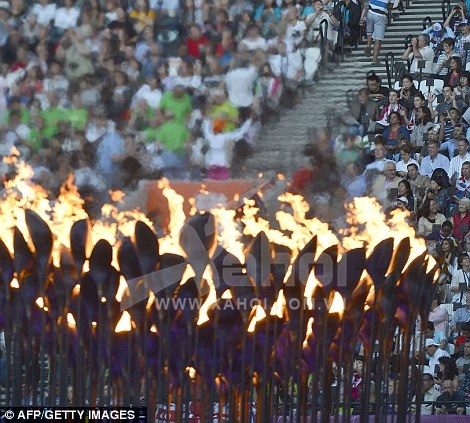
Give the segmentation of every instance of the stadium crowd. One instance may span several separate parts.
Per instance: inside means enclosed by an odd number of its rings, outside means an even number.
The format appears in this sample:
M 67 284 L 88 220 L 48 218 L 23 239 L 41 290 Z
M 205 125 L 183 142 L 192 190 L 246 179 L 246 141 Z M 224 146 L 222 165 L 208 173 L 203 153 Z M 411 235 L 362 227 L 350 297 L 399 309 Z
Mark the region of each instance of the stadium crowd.
M 78 188 L 104 192 L 109 188 L 133 187 L 137 180 L 165 175 L 170 178 L 187 179 L 229 179 L 233 157 L 240 159 L 248 155 L 263 122 L 278 116 L 280 104 L 295 105 L 299 85 L 314 78 L 323 57 L 333 60 L 340 16 L 344 10 L 357 10 L 357 5 L 349 0 L 338 2 L 316 0 L 312 2 L 253 2 L 246 0 L 227 1 L 123 0 L 65 0 L 58 2 L 47 0 L 0 1 L 0 131 L 3 141 L 0 147 L 0 156 L 9 155 L 13 146 L 24 159 L 33 165 L 36 181 L 55 193 L 73 170 Z M 357 45 L 359 30 L 359 15 L 351 14 L 350 30 L 349 43 Z M 319 31 L 322 20 L 329 24 L 324 43 Z

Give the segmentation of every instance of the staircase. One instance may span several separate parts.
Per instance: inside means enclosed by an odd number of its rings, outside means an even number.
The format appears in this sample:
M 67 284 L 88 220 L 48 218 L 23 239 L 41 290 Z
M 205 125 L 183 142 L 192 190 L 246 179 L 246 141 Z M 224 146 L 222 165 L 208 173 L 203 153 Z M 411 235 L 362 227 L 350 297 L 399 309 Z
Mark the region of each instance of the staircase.
M 263 179 L 271 179 L 278 173 L 284 174 L 289 178 L 294 170 L 307 162 L 303 152 L 303 148 L 307 140 L 307 128 L 316 127 L 325 127 L 327 122 L 325 115 L 326 109 L 333 109 L 338 113 L 346 110 L 346 93 L 350 90 L 357 90 L 365 85 L 365 79 L 368 71 L 373 70 L 381 77 L 383 85 L 388 85 L 385 66 L 385 55 L 390 52 L 394 53 L 395 61 L 401 61 L 401 57 L 405 49 L 405 39 L 408 34 L 418 35 L 422 30 L 423 17 L 430 16 L 433 22 L 442 22 L 441 2 L 437 0 L 414 0 L 404 12 L 395 16 L 387 29 L 379 58 L 383 66 L 371 66 L 371 58 L 365 57 L 363 53 L 365 41 L 351 53 L 345 56 L 345 60 L 334 68 L 322 72 L 323 74 L 311 89 L 305 89 L 301 102 L 292 109 L 282 111 L 280 121 L 263 128 L 256 144 L 254 154 L 247 159 L 242 168 L 234 170 L 234 177 L 257 179 L 259 173 L 263 173 Z

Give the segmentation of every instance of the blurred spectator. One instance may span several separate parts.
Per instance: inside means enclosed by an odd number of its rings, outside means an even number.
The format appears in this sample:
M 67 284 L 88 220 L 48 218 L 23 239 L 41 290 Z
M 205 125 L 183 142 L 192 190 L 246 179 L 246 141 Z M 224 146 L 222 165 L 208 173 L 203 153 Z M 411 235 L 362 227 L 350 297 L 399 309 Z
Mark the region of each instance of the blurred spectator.
M 37 18 L 38 24 L 48 27 L 51 22 L 55 19 L 57 5 L 55 3 L 48 0 L 38 0 L 38 2 L 33 5 L 29 14 L 30 16 L 34 14 Z
M 411 214 L 410 220 L 414 220 L 417 207 L 417 202 L 413 194 L 410 183 L 407 180 L 403 179 L 398 183 L 397 191 L 398 193 L 397 197 L 402 198 L 406 198 L 407 202 L 406 204 L 406 208 Z
M 344 27 L 345 33 L 346 43 L 353 47 L 357 46 L 360 34 L 360 27 L 361 9 L 360 5 L 351 0 L 344 0 L 339 3 L 338 7 L 340 12 L 342 16 L 345 16 L 345 29 Z
M 446 220 L 442 224 L 440 229 L 433 229 L 433 230 L 427 237 L 426 235 L 426 240 L 432 241 L 436 241 L 442 243 L 443 240 L 447 239 L 451 241 L 454 245 L 456 245 L 455 241 L 452 235 L 453 226 L 451 222 Z
M 444 285 L 440 287 L 439 293 L 441 301 L 446 303 L 450 303 L 453 295 L 450 290 L 450 286 L 452 278 L 454 273 L 457 268 L 457 249 L 453 241 L 445 239 L 441 241 L 441 246 L 437 260 L 441 274 L 445 275 Z M 448 336 L 448 329 L 446 333 Z
M 371 151 L 374 155 L 375 159 L 372 163 L 369 163 L 366 167 L 366 171 L 374 171 L 382 172 L 384 168 L 385 163 L 390 162 L 386 157 L 385 139 L 380 135 L 375 136 L 375 141 Z
M 429 177 L 425 175 L 421 175 L 419 172 L 419 168 L 417 164 L 412 163 L 407 165 L 408 173 L 406 177 L 410 184 L 415 197 L 417 198 L 419 203 L 421 203 L 426 192 L 426 189 L 430 187 L 431 181 Z
M 439 358 L 439 370 L 437 376 L 436 383 L 441 383 L 445 380 L 451 380 L 453 383 L 455 391 L 458 389 L 458 384 L 459 380 L 458 375 L 458 370 L 456 365 L 453 359 L 449 357 L 443 357 L 445 356 Z
M 459 80 L 459 84 L 454 88 L 454 92 L 457 98 L 457 100 L 463 101 L 467 106 L 470 102 L 470 72 L 466 71 L 463 71 L 460 76 Z
M 374 122 L 378 119 L 379 115 L 379 110 L 376 102 L 372 100 L 368 97 L 368 92 L 367 88 L 361 88 L 357 94 L 357 100 L 351 103 L 350 107 L 351 115 L 359 124 L 363 125 L 364 131 L 362 132 L 366 133 L 369 125 L 371 121 Z
M 443 102 L 439 103 L 436 107 L 436 112 L 440 117 L 442 116 L 446 117 L 446 112 L 449 113 L 450 109 L 454 108 L 461 112 L 463 108 L 463 103 L 457 100 L 452 87 L 449 85 L 445 85 L 443 88 Z

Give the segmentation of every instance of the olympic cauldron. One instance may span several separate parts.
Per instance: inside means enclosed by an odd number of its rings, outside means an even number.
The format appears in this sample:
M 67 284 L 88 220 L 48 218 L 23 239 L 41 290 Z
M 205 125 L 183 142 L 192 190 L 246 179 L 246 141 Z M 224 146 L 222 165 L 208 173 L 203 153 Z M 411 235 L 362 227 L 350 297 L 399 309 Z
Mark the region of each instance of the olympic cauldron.
M 84 213 L 73 186 L 64 187 L 60 196 L 51 203 L 41 189 L 25 180 L 26 167 L 20 167 L 20 177 L 7 183 L 0 211 L 4 223 L 0 247 L 0 324 L 6 343 L 4 388 L 0 405 L 97 406 L 147 406 L 148 421 L 208 422 L 213 421 L 350 421 L 352 412 L 361 416 L 361 421 L 391 413 L 401 422 L 409 412 L 410 375 L 408 370 L 413 351 L 416 318 L 426 323 L 436 285 L 436 263 L 404 221 L 404 214 L 394 214 L 386 221 L 377 203 L 368 198 L 358 198 L 345 209 L 344 227 L 334 234 L 325 223 L 307 217 L 308 207 L 301 197 L 285 194 L 279 198 L 283 208 L 276 213 L 275 229 L 260 216 L 252 201 L 245 201 L 242 213 L 220 208 L 186 217 L 181 208 L 182 199 L 163 181 L 162 189 L 172 211 L 167 232 L 159 236 L 148 219 L 138 212 L 121 213 L 111 206 L 103 210 L 103 220 L 92 222 Z M 353 363 L 358 342 L 363 343 L 362 395 L 355 401 L 352 394 Z M 394 375 L 394 402 L 387 389 L 391 359 L 397 342 L 402 346 L 396 356 L 400 371 Z M 370 393 L 375 385 L 375 400 Z

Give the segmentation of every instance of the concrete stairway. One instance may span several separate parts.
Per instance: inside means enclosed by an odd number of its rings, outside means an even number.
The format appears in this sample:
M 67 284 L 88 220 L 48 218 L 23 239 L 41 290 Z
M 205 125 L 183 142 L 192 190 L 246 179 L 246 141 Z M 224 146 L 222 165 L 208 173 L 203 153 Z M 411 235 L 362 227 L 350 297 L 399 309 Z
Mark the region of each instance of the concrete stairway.
M 333 108 L 338 112 L 346 111 L 346 94 L 348 90 L 356 90 L 365 85 L 366 72 L 373 70 L 383 79 L 383 84 L 387 85 L 386 71 L 385 66 L 371 66 L 371 58 L 366 58 L 363 54 L 364 42 L 358 48 L 346 56 L 344 61 L 328 71 L 324 71 L 322 76 L 311 89 L 307 89 L 301 102 L 291 110 L 283 110 L 280 121 L 264 127 L 256 145 L 254 153 L 245 163 L 243 167 L 234 171 L 234 176 L 242 178 L 257 178 L 259 173 L 263 173 L 264 178 L 270 179 L 278 173 L 284 174 L 289 178 L 294 170 L 307 161 L 301 152 L 307 140 L 307 128 L 326 126 L 325 110 Z M 442 22 L 441 2 L 437 0 L 416 0 L 411 3 L 404 13 L 396 16 L 388 27 L 379 60 L 384 63 L 385 54 L 392 52 L 396 60 L 401 61 L 401 56 L 405 48 L 405 39 L 408 34 L 419 34 L 422 30 L 423 17 L 430 16 L 433 22 Z

